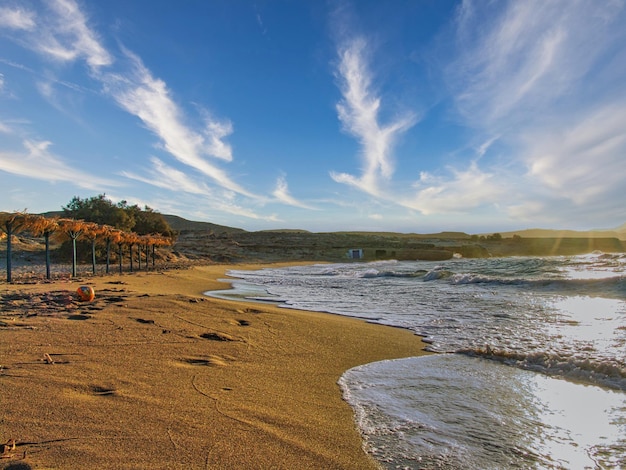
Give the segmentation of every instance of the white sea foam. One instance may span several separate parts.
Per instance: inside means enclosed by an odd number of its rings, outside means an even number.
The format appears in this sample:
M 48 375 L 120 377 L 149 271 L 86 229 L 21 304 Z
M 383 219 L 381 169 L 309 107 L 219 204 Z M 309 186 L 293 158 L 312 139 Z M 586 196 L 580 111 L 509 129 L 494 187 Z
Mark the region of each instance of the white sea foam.
M 437 355 L 370 364 L 347 371 L 339 381 L 346 399 L 354 408 L 357 422 L 364 436 L 366 449 L 380 461 L 385 468 L 453 469 L 474 470 L 501 469 L 546 469 L 621 468 L 626 462 L 626 422 L 614 419 L 626 405 L 625 394 L 551 378 L 488 361 L 456 355 Z
M 384 324 L 407 328 L 424 337 L 430 351 L 453 353 L 460 352 L 480 357 L 474 358 L 453 354 L 454 361 L 480 361 L 479 374 L 486 373 L 483 385 L 510 393 L 521 377 L 544 377 L 533 379 L 570 383 L 572 396 L 585 396 L 583 382 L 597 390 L 594 401 L 626 396 L 626 255 L 597 253 L 580 257 L 467 259 L 457 258 L 442 262 L 389 262 L 304 266 L 248 272 L 228 272 L 262 289 L 255 296 L 283 301 L 290 307 L 353 316 Z M 550 462 L 553 451 L 514 441 L 508 448 L 508 463 L 489 466 L 489 455 L 477 466 L 471 467 L 463 460 L 476 454 L 442 432 L 432 417 L 432 411 L 413 410 L 417 415 L 396 419 L 394 413 L 405 406 L 399 396 L 405 395 L 413 402 L 415 390 L 428 391 L 433 402 L 442 407 L 453 421 L 486 410 L 485 397 L 478 392 L 461 407 L 454 405 L 454 383 L 463 385 L 475 379 L 471 368 L 459 369 L 444 387 L 441 377 L 432 380 L 420 374 L 418 368 L 398 370 L 383 364 L 380 379 L 394 398 L 390 399 L 376 389 L 380 380 L 366 374 L 367 379 L 346 381 L 346 398 L 357 389 L 372 392 L 367 405 L 356 405 L 364 432 L 378 436 L 369 451 L 390 468 L 585 468 L 581 466 Z M 604 436 L 614 441 L 587 447 L 592 458 L 607 468 L 626 467 L 626 444 L 613 436 Z M 470 431 L 477 440 L 472 446 L 498 449 L 498 437 L 490 436 L 488 428 Z M 625 436 L 626 405 L 609 410 L 610 421 L 620 425 L 621 436 Z M 510 423 L 520 419 L 510 407 L 505 407 L 499 419 Z M 545 429 L 543 424 L 533 432 L 531 424 L 527 429 L 528 439 L 541 439 Z M 543 405 L 547 414 L 560 413 L 552 399 Z M 426 444 L 412 439 L 417 432 Z M 502 376 L 493 375 L 493 371 L 510 371 Z M 536 395 L 524 395 L 533 405 Z M 458 435 L 470 432 L 461 425 Z M 570 452 L 571 443 L 560 450 Z

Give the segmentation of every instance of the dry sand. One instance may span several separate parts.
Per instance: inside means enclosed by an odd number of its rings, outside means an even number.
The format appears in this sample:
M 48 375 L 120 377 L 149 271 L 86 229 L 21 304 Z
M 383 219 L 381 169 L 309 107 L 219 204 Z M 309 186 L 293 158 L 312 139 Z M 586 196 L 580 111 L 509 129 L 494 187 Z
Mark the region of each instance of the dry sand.
M 287 469 L 376 468 L 376 464 L 362 451 L 362 441 L 354 423 L 351 407 L 343 401 L 337 381 L 344 371 L 359 364 L 385 359 L 423 354 L 424 343 L 410 332 L 338 316 L 290 310 L 262 304 L 240 303 L 204 297 L 203 291 L 228 287 L 216 281 L 233 265 L 216 265 L 154 273 L 140 273 L 22 285 L 0 285 L 0 407 L 0 444 L 4 444 L 0 468 L 75 469 L 185 469 L 206 468 Z M 76 302 L 74 292 L 81 283 L 93 286 L 97 299 L 89 303 Z M 261 266 L 236 265 L 237 269 L 257 269 Z

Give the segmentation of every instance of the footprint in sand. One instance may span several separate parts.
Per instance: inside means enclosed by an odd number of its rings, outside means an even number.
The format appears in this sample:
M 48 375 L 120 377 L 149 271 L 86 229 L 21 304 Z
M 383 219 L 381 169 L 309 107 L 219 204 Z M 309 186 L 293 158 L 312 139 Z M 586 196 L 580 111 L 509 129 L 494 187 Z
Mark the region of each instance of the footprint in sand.
M 210 332 L 206 333 L 204 333 L 199 335 L 199 337 L 205 339 L 215 341 L 238 341 L 237 339 L 231 336 L 224 333 Z
M 87 320 L 91 318 L 91 316 L 82 314 L 73 314 L 75 315 L 70 315 L 67 317 L 65 317 L 69 320 Z
M 243 314 L 247 313 L 248 314 L 259 314 L 263 313 L 262 311 L 257 309 L 251 308 L 243 308 L 245 309 L 236 310 L 240 313 Z
M 227 361 L 223 358 L 219 356 L 212 355 L 205 357 L 189 357 L 180 359 L 178 365 L 189 366 L 227 366 Z
M 100 396 L 110 396 L 117 395 L 117 393 L 115 389 L 107 387 L 93 385 L 93 386 L 90 387 L 90 390 L 93 395 Z

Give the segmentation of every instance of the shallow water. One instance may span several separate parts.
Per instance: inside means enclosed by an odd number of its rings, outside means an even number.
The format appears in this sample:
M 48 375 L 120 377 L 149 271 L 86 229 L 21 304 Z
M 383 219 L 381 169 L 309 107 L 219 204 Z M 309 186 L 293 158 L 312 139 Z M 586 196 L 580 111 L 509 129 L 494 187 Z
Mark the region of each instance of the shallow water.
M 303 266 L 247 272 L 230 270 L 229 275 L 239 278 L 230 294 L 277 303 L 294 308 L 342 314 L 409 329 L 424 337 L 432 351 L 452 354 L 409 360 L 410 366 L 386 362 L 345 373 L 343 387 L 356 411 L 371 453 L 391 468 L 621 468 L 625 463 L 626 407 L 626 255 L 595 253 L 587 256 L 536 258 L 455 259 L 444 262 L 385 262 Z M 584 416 L 585 421 L 604 431 L 591 437 L 581 431 L 579 420 L 566 420 L 569 415 Z M 586 404 L 572 407 L 577 413 L 559 408 L 566 400 Z M 385 425 L 397 413 L 402 421 L 390 426 Z M 591 403 L 609 407 L 598 411 Z M 494 422 L 507 423 L 496 428 Z M 378 429 L 373 435 L 367 429 Z
M 485 360 L 453 354 L 447 354 L 369 364 L 348 371 L 340 381 L 346 400 L 354 407 L 358 422 L 366 441 L 366 449 L 387 468 L 456 469 L 547 469 L 622 468 L 626 463 L 626 394 L 593 386 L 577 384 Z

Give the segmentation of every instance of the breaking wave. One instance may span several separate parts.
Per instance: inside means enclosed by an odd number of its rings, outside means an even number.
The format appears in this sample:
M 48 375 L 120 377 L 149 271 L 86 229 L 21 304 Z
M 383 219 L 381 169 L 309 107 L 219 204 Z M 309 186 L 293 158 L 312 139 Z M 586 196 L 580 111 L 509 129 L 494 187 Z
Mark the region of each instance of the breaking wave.
M 484 347 L 461 349 L 457 353 L 473 357 L 480 357 L 523 369 L 541 373 L 549 376 L 567 379 L 571 381 L 594 385 L 599 385 L 609 388 L 626 391 L 626 363 L 615 359 L 595 360 L 591 358 L 583 358 L 559 355 L 554 353 L 542 352 L 527 353 L 495 349 L 489 346 Z

